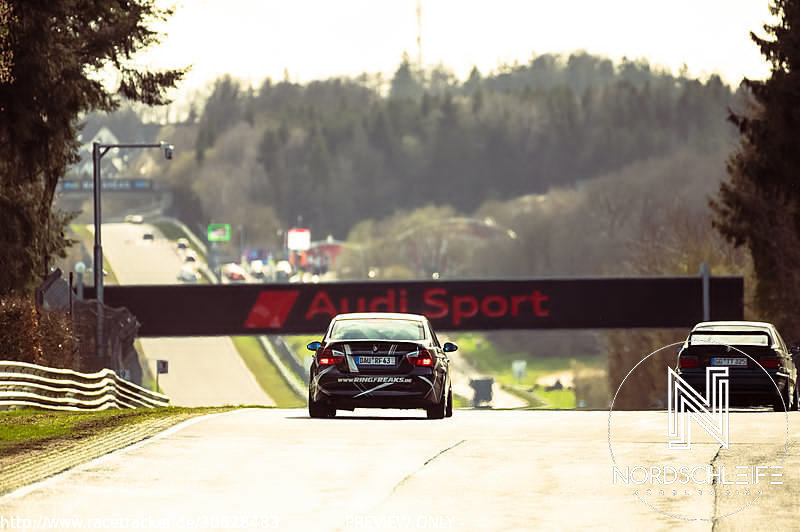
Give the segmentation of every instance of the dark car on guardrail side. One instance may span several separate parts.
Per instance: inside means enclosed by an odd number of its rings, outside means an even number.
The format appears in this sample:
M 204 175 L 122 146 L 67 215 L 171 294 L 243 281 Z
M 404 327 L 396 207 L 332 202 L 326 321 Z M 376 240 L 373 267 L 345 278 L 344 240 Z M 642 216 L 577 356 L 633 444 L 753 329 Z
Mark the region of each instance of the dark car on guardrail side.
M 412 314 L 376 312 L 341 314 L 333 318 L 322 341 L 311 342 L 307 348 L 315 352 L 310 370 L 308 407 L 310 418 L 334 417 L 337 409 L 373 408 L 426 409 L 428 419 L 439 419 L 452 416 L 452 392 L 447 353 L 457 350 L 457 345 L 447 342 L 441 345 L 426 316 Z
M 771 405 L 775 411 L 798 410 L 797 370 L 784 341 L 773 324 L 765 322 L 741 321 L 700 322 L 695 326 L 679 351 L 677 372 L 683 380 L 706 398 L 706 367 L 727 367 L 729 372 L 729 396 L 731 405 L 744 406 Z

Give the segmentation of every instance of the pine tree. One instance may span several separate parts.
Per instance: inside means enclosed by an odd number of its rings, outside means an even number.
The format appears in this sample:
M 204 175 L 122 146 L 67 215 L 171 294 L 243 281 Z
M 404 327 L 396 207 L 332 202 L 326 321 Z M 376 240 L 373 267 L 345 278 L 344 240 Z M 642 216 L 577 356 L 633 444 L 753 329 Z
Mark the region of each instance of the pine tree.
M 765 81 L 744 79 L 743 84 L 751 95 L 750 104 L 744 112 L 731 112 L 729 119 L 740 131 L 739 147 L 729 156 L 727 168 L 731 180 L 722 184 L 717 198 L 711 202 L 715 215 L 714 226 L 735 246 L 747 246 L 752 256 L 756 279 L 756 306 L 762 317 L 776 323 L 787 338 L 800 340 L 800 324 L 795 318 L 800 286 L 800 190 L 798 179 L 800 168 L 800 28 L 800 0 L 775 0 L 769 10 L 780 19 L 775 25 L 763 27 L 772 38 L 762 38 L 751 32 L 751 37 L 771 65 L 771 76 Z
M 404 53 L 400 65 L 396 71 L 391 82 L 390 95 L 393 98 L 407 98 L 416 99 L 421 97 L 424 89 L 417 75 L 414 71 L 407 53 Z
M 241 88 L 239 82 L 232 79 L 228 74 L 221 78 L 217 79 L 212 92 L 205 104 L 204 111 L 199 125 L 199 129 L 195 147 L 198 163 L 203 161 L 205 151 L 213 146 L 219 137 L 239 121 L 242 115 Z

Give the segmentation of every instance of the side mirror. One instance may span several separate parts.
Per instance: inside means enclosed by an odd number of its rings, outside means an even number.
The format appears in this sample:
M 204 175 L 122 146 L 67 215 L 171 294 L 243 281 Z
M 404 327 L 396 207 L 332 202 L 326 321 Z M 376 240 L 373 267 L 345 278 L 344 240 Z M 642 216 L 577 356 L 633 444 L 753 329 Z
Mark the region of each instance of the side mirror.
M 443 346 L 443 351 L 447 353 L 457 351 L 458 347 L 456 344 L 449 342 L 445 342 Z
M 307 349 L 311 351 L 317 351 L 321 345 L 321 341 L 312 341 L 314 342 L 310 342 L 307 346 Z

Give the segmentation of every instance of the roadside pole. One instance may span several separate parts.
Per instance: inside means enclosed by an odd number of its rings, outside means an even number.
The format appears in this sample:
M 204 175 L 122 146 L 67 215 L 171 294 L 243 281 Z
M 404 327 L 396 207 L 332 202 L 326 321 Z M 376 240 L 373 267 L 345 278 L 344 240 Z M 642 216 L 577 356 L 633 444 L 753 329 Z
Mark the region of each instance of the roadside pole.
M 700 272 L 702 283 L 702 289 L 703 321 L 710 321 L 710 269 L 708 263 L 702 262 L 700 268 Z

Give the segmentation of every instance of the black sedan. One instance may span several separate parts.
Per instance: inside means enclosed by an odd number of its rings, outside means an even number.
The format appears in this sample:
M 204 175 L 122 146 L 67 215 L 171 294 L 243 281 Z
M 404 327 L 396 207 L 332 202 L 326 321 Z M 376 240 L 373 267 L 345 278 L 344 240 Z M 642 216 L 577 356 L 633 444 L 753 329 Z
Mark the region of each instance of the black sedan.
M 701 322 L 695 326 L 679 351 L 678 362 L 678 373 L 684 381 L 701 394 L 706 397 L 706 367 L 729 367 L 729 391 L 731 405 L 747 406 L 770 405 L 775 411 L 798 410 L 797 370 L 785 343 L 773 324 L 765 322 L 739 321 Z
M 428 419 L 439 419 L 452 416 L 452 393 L 447 353 L 457 350 L 457 346 L 449 341 L 441 345 L 427 318 L 421 315 L 394 313 L 352 313 L 339 315 L 333 318 L 322 341 L 310 342 L 307 347 L 315 353 L 310 371 L 308 407 L 310 418 L 334 417 L 337 409 L 373 408 L 426 409 Z

